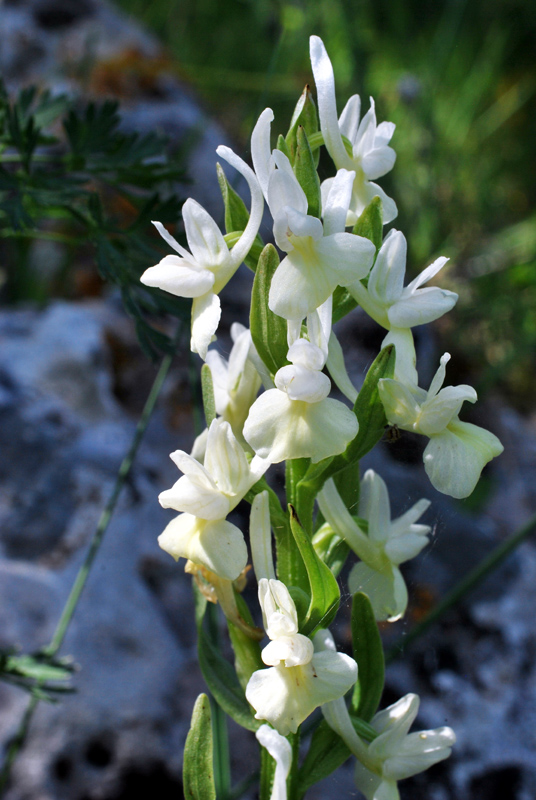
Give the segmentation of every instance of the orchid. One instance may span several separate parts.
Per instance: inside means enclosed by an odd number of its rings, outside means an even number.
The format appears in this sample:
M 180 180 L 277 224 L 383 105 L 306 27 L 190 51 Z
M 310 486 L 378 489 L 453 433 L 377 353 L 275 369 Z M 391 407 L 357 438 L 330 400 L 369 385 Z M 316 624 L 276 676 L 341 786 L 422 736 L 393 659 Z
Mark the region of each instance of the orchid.
M 343 169 L 338 172 L 326 197 L 323 210 L 323 222 L 317 218 L 307 214 L 308 202 L 304 191 L 298 182 L 286 155 L 275 149 L 270 156 L 270 123 L 273 118 L 272 109 L 266 109 L 260 116 L 252 136 L 252 158 L 257 175 L 274 219 L 274 235 L 277 246 L 287 254 L 274 274 L 269 295 L 269 307 L 276 314 L 288 320 L 300 320 L 323 304 L 330 297 L 337 285 L 345 286 L 367 275 L 371 267 L 375 250 L 373 244 L 367 239 L 344 232 L 345 222 L 355 173 Z
M 262 660 L 271 667 L 253 672 L 246 689 L 246 698 L 256 711 L 255 718 L 267 720 L 282 736 L 296 732 L 299 726 L 318 706 L 344 695 L 357 680 L 357 666 L 354 660 L 344 654 L 330 651 L 315 652 L 313 641 L 298 633 L 298 619 L 295 605 L 285 585 L 281 581 L 261 579 L 259 583 L 259 601 L 262 610 L 265 629 L 271 641 L 262 651 Z
M 341 402 L 328 397 L 331 386 L 329 378 L 321 372 L 325 362 L 325 355 L 320 348 L 305 339 L 297 339 L 290 348 L 287 357 L 291 364 L 280 369 L 274 379 L 276 388 L 264 392 L 251 407 L 243 432 L 245 438 L 257 455 L 273 463 L 296 458 L 311 458 L 313 463 L 344 451 L 351 440 L 357 435 L 358 423 L 354 413 Z
M 241 173 L 248 183 L 251 193 L 251 212 L 246 228 L 234 246 L 229 249 L 217 224 L 204 208 L 193 199 L 188 199 L 184 204 L 182 211 L 187 240 L 191 252 L 182 247 L 158 221 L 153 223 L 162 237 L 179 255 L 167 255 L 157 265 L 146 270 L 139 280 L 147 286 L 157 287 L 177 296 L 193 299 L 191 337 L 191 350 L 205 359 L 208 347 L 219 324 L 221 309 L 218 294 L 234 274 L 248 253 L 257 234 L 261 222 L 263 209 L 263 197 L 257 180 L 252 170 L 228 147 L 220 146 L 216 152 Z
M 357 759 L 355 774 L 356 786 L 368 800 L 399 800 L 398 781 L 416 774 L 449 757 L 456 738 L 452 728 L 445 727 L 408 734 L 410 728 L 417 715 L 420 699 L 414 694 L 409 694 L 375 715 L 370 724 L 378 735 L 368 746 L 363 743 L 353 727 L 343 699 L 331 703 L 321 708 L 328 723 L 341 737 Z
M 159 538 L 159 545 L 176 559 L 183 557 L 203 566 L 221 577 L 231 580 L 235 580 L 247 564 L 247 550 L 243 536 L 239 528 L 226 520 L 227 516 L 268 468 L 269 462 L 256 457 L 249 464 L 244 452 L 234 436 L 228 422 L 217 419 L 212 422 L 208 432 L 207 447 L 204 466 L 189 454 L 179 450 L 171 454 L 171 458 L 184 474 L 172 488 L 161 493 L 159 499 L 161 506 L 183 512 L 169 524 Z
M 216 412 L 224 420 L 229 422 L 235 436 L 238 440 L 242 439 L 242 428 L 251 406 L 255 399 L 261 384 L 261 379 L 250 357 L 250 353 L 254 348 L 252 343 L 250 330 L 235 322 L 231 327 L 231 337 L 233 341 L 233 345 L 228 362 L 215 350 L 208 350 L 205 362 L 210 366 L 213 382 Z
M 384 225 L 397 217 L 396 203 L 372 180 L 383 176 L 391 170 L 395 162 L 396 154 L 389 144 L 395 129 L 394 123 L 384 122 L 377 127 L 374 102 L 370 97 L 371 107 L 360 123 L 361 102 L 359 95 L 352 95 L 338 120 L 337 114 L 333 68 L 323 43 L 319 37 L 313 35 L 310 40 L 310 58 L 316 85 L 321 129 L 326 147 L 337 169 L 345 169 L 355 172 L 346 223 L 353 226 L 365 208 L 376 195 L 382 199 Z M 322 195 L 327 197 L 331 189 L 333 179 L 328 179 L 322 183 Z
M 362 560 L 352 568 L 348 580 L 351 594 L 362 591 L 368 595 L 377 620 L 395 621 L 405 613 L 408 597 L 405 581 L 398 567 L 402 563 L 416 556 L 426 545 L 430 526 L 415 523 L 430 505 L 429 500 L 421 499 L 410 509 L 395 520 L 391 520 L 390 505 L 386 484 L 378 474 L 369 469 L 361 482 L 359 509 L 359 518 L 367 523 L 367 533 L 363 530 L 346 508 L 339 495 L 332 479 L 328 480 L 318 497 L 319 507 L 330 528 L 341 536 Z M 322 527 L 316 536 L 323 537 Z
M 468 385 L 450 386 L 442 389 L 450 354 L 445 353 L 440 360 L 440 365 L 427 392 L 415 385 L 407 384 L 391 379 L 379 380 L 379 391 L 388 421 L 403 429 L 426 435 L 430 440 L 424 452 L 423 459 L 426 472 L 433 486 L 439 491 L 457 498 L 467 497 L 473 492 L 484 466 L 503 451 L 503 446 L 494 434 L 478 426 L 460 421 L 458 415 L 464 401 L 476 402 L 477 395 L 474 389 Z
M 449 259 L 441 257 L 437 259 L 404 288 L 404 280 L 406 268 L 407 242 L 401 231 L 391 230 L 385 238 L 369 276 L 367 287 L 359 280 L 347 287 L 349 291 L 369 316 L 390 332 L 383 341 L 382 348 L 392 343 L 396 345 L 396 360 L 395 377 L 401 380 L 417 383 L 417 373 L 415 367 L 415 350 L 411 328 L 435 320 L 453 308 L 459 297 L 456 293 L 436 287 L 420 288 L 438 273 Z

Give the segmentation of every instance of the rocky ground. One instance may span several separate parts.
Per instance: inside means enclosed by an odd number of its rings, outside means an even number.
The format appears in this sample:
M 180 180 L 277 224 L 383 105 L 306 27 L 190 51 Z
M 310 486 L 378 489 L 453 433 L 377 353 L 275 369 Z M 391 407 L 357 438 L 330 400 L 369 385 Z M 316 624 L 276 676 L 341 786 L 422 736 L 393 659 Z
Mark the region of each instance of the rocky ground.
M 61 653 L 74 658 L 76 692 L 55 705 L 40 704 L 14 772 L 7 800 L 120 800 L 143 788 L 163 799 L 180 796 L 181 754 L 192 705 L 203 684 L 196 665 L 190 580 L 155 543 L 169 516 L 157 503 L 157 494 L 178 476 L 167 454 L 177 448 L 189 449 L 192 441 L 192 403 L 185 352 L 178 356 L 115 514 Z M 3 310 L 0 319 L 0 647 L 18 645 L 25 653 L 47 644 L 132 436 L 140 408 L 155 373 L 141 358 L 129 322 L 112 296 L 85 303 L 55 302 L 45 310 Z M 453 726 L 459 738 L 452 759 L 401 785 L 401 797 L 416 800 L 529 800 L 536 795 L 536 629 L 534 623 L 536 560 L 535 548 L 529 541 L 474 593 L 389 668 L 385 704 L 412 690 L 421 694 L 420 727 Z M 159 46 L 144 32 L 99 0 L 34 0 L 0 5 L 0 67 L 11 89 L 35 80 L 63 91 L 115 92 L 126 103 L 125 125 L 145 129 L 160 126 L 178 140 L 194 127 L 205 130 L 192 154 L 191 175 L 213 178 L 214 148 L 225 137 L 205 116 L 190 93 L 166 72 Z M 436 526 L 433 541 L 407 575 L 413 601 L 406 623 L 385 634 L 388 643 L 404 633 L 471 567 L 496 544 L 519 527 L 536 509 L 536 434 L 531 422 L 494 400 L 480 405 L 483 422 L 502 438 L 506 450 L 485 476 L 494 490 L 477 511 L 435 493 L 424 476 L 419 446 L 409 438 L 379 447 L 367 462 L 385 477 L 399 512 L 423 495 L 434 501 L 427 519 Z M 350 349 L 349 364 L 357 386 L 379 345 L 378 333 L 356 314 L 339 331 Z M 19 689 L 0 683 L 0 740 L 5 746 L 18 728 L 28 697 Z M 256 758 L 253 737 L 232 727 L 233 777 L 241 778 Z M 311 792 L 311 798 L 353 797 L 355 793 L 349 765 Z M 425 328 L 419 336 L 420 362 L 430 375 L 439 356 L 433 333 Z M 195 183 L 190 190 L 215 214 L 219 204 L 215 183 Z M 228 323 L 246 312 L 233 283 Z M 349 640 L 344 619 L 336 630 L 342 646 Z

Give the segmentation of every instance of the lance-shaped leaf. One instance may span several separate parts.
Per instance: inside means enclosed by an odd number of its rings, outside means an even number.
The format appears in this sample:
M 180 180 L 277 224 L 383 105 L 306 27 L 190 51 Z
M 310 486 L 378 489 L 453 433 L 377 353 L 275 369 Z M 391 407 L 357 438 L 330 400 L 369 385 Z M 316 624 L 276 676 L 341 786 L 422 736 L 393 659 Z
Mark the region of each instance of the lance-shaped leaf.
M 299 126 L 297 132 L 297 143 L 295 159 L 293 167 L 296 177 L 306 196 L 308 205 L 308 215 L 320 218 L 321 213 L 321 198 L 320 183 L 317 172 L 313 153 L 310 146 L 307 135 L 303 127 Z
M 280 134 L 277 140 L 277 149 L 284 153 L 291 161 L 291 154 L 287 145 L 285 138 Z
M 374 197 L 370 204 L 366 207 L 354 225 L 352 232 L 357 235 L 364 237 L 372 241 L 376 248 L 376 253 L 380 248 L 382 243 L 383 229 L 383 216 L 382 203 L 380 197 Z M 333 323 L 337 322 L 357 306 L 357 302 L 347 289 L 339 286 L 335 291 L 333 299 Z
M 288 363 L 286 357 L 288 349 L 286 320 L 273 313 L 268 306 L 268 299 L 272 277 L 280 263 L 277 251 L 273 245 L 268 244 L 263 250 L 259 259 L 252 290 L 250 318 L 250 328 L 253 342 L 260 357 L 270 372 L 274 374 L 283 366 Z
M 201 671 L 209 689 L 220 707 L 240 725 L 255 732 L 261 723 L 253 718 L 248 702 L 234 670 L 231 665 L 222 655 L 212 642 L 204 628 L 203 623 L 207 601 L 194 586 L 194 591 L 196 603 L 196 621 L 198 636 L 198 654 Z
M 243 200 L 232 187 L 229 182 L 222 167 L 217 163 L 217 173 L 220 189 L 224 203 L 225 211 L 225 228 L 227 234 L 243 231 L 246 227 L 249 219 L 249 213 Z M 249 253 L 244 260 L 247 266 L 254 271 L 256 270 L 257 260 L 253 253 L 257 246 L 263 247 L 263 243 L 258 233 L 254 245 Z
M 358 592 L 353 597 L 351 624 L 353 648 L 353 656 L 358 665 L 358 680 L 354 689 L 351 705 L 351 710 L 359 717 L 367 722 L 371 720 L 377 709 L 383 692 L 384 682 L 385 663 L 382 643 L 375 617 L 369 598 L 363 592 Z
M 305 619 L 300 622 L 300 633 L 310 635 L 319 627 L 327 628 L 337 613 L 340 600 L 340 593 L 337 581 L 330 570 L 319 557 L 301 525 L 293 507 L 289 504 L 291 530 L 305 565 L 309 582 L 310 602 Z
M 339 457 L 349 464 L 361 459 L 374 447 L 384 434 L 387 421 L 382 403 L 379 396 L 378 383 L 380 379 L 393 377 L 394 372 L 396 355 L 394 345 L 389 345 L 381 351 L 371 366 L 368 372 L 353 409 L 359 423 L 359 430 L 357 436 L 349 445 L 346 451 Z
M 193 710 L 191 726 L 185 742 L 183 769 L 183 786 L 185 798 L 193 800 L 216 800 L 213 763 L 213 743 L 211 721 L 210 703 L 206 694 L 200 694 L 197 699 Z
M 308 137 L 317 133 L 319 129 L 318 116 L 317 110 L 308 84 L 299 99 L 294 111 L 291 121 L 289 130 L 285 139 L 290 154 L 289 159 L 293 165 L 297 147 L 297 131 L 301 125 Z M 314 152 L 314 163 L 316 168 L 318 165 L 320 152 L 318 146 Z

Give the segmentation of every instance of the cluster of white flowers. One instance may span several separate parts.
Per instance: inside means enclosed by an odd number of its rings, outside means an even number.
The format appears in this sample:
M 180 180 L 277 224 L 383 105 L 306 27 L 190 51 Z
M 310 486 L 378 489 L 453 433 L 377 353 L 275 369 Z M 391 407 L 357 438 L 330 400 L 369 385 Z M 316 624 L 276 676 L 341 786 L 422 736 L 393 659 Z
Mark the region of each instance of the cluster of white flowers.
M 230 249 L 215 220 L 193 199 L 184 203 L 183 218 L 189 253 L 156 221 L 157 231 L 176 252 L 145 272 L 141 282 L 192 300 L 191 347 L 211 369 L 217 417 L 197 440 L 191 455 L 179 450 L 170 456 L 184 474 L 171 489 L 160 494 L 161 505 L 180 512 L 159 537 L 160 546 L 178 560 L 181 556 L 231 586 L 247 567 L 248 551 L 242 531 L 226 518 L 274 463 L 304 458 L 321 473 L 322 463 L 348 452 L 359 431 L 358 414 L 343 401 L 329 397 L 333 381 L 352 403 L 359 397 L 346 372 L 342 349 L 332 330 L 334 292 L 341 286 L 387 332 L 382 346 L 395 345 L 395 370 L 377 383 L 387 422 L 429 437 L 423 464 L 434 488 L 459 499 L 471 494 L 486 463 L 503 450 L 494 434 L 457 418 L 464 400 L 476 401 L 476 392 L 469 386 L 442 387 L 449 354 L 445 354 L 428 391 L 419 387 L 412 327 L 436 320 L 455 306 L 457 294 L 437 287 L 422 288 L 448 261 L 440 257 L 405 287 L 406 241 L 401 231 L 391 230 L 380 245 L 350 230 L 369 209 L 374 198 L 381 199 L 380 225 L 391 222 L 397 215 L 396 205 L 374 181 L 394 167 L 395 153 L 389 144 L 395 128 L 391 122 L 376 123 L 374 101 L 360 120 L 360 97 L 353 95 L 337 118 L 333 69 L 321 39 L 311 37 L 311 62 L 317 90 L 320 127 L 307 154 L 312 164 L 318 143 L 324 144 L 338 171 L 320 185 L 314 168 L 307 186 L 296 166 L 296 153 L 284 143 L 272 150 L 270 140 L 273 111 L 262 111 L 251 139 L 252 169 L 226 146 L 216 151 L 246 179 L 251 193 L 249 220 Z M 268 493 L 257 491 L 252 503 L 250 532 L 251 548 L 265 632 L 270 640 L 260 654 L 266 667 L 252 672 L 244 692 L 258 719 L 270 723 L 258 729 L 257 737 L 277 762 L 272 799 L 283 800 L 292 756 L 287 739 L 317 706 L 357 759 L 356 784 L 369 800 L 396 800 L 396 782 L 448 756 L 455 737 L 449 728 L 406 735 L 417 713 L 418 698 L 411 694 L 376 715 L 371 723 L 377 737 L 368 745 L 356 733 L 343 698 L 357 680 L 357 663 L 349 656 L 336 652 L 330 634 L 318 624 L 303 635 L 295 600 L 272 561 L 272 536 Z M 358 514 L 353 516 L 328 474 L 316 489 L 321 523 L 310 541 L 312 549 L 333 535 L 344 540 L 359 559 L 349 576 L 349 591 L 368 594 L 376 620 L 396 620 L 405 613 L 409 593 L 398 565 L 416 556 L 427 545 L 430 526 L 416 523 L 430 503 L 423 499 L 393 521 L 386 483 L 370 469 L 361 480 Z M 283 255 L 266 293 L 266 314 L 275 315 L 286 328 L 286 359 L 276 365 L 264 363 L 250 331 L 236 323 L 231 330 L 233 345 L 228 362 L 210 348 L 222 314 L 218 295 L 250 252 L 259 231 L 265 200 L 273 220 L 273 239 Z M 317 207 L 310 202 L 316 191 Z

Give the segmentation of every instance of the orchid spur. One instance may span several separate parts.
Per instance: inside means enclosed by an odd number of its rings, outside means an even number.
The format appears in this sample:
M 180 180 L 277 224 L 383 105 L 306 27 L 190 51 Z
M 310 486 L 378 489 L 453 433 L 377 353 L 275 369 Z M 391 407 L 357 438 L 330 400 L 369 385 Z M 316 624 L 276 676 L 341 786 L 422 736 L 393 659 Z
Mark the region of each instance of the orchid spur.
M 205 359 L 208 347 L 219 324 L 221 309 L 218 294 L 232 277 L 248 253 L 258 232 L 263 212 L 263 196 L 254 172 L 229 147 L 219 146 L 216 152 L 236 169 L 247 181 L 251 194 L 251 213 L 245 229 L 233 248 L 229 249 L 217 224 L 204 208 L 191 198 L 185 202 L 182 211 L 187 240 L 191 252 L 182 247 L 158 221 L 153 223 L 162 237 L 179 254 L 166 256 L 157 265 L 146 270 L 139 280 L 146 285 L 159 288 L 181 297 L 192 298 L 191 350 Z

